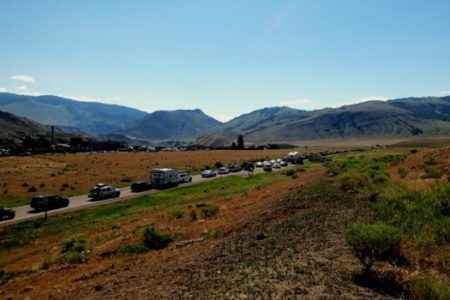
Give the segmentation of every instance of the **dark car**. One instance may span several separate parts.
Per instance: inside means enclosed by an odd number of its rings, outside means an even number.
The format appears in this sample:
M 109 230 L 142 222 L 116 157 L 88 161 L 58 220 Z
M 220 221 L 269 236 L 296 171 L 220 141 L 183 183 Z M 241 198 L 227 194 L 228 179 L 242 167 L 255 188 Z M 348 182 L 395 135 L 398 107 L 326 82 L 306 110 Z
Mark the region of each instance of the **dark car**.
M 139 182 L 134 182 L 131 186 L 131 191 L 134 192 L 139 192 L 146 191 L 152 189 L 152 184 L 148 182 L 142 181 L 137 181 Z
M 254 164 L 249 162 L 245 162 L 242 166 L 242 168 L 246 171 L 253 171 L 255 169 L 255 165 Z
M 0 206 L 0 221 L 7 220 L 15 218 L 15 210 L 13 209 L 6 209 L 2 206 Z
M 233 164 L 235 165 L 231 165 L 228 167 L 229 171 L 234 173 L 235 172 L 239 172 L 243 169 L 242 168 L 239 164 Z
M 40 196 L 36 196 L 32 198 L 30 206 L 32 208 L 37 211 L 43 211 L 61 208 L 63 207 L 67 207 L 69 204 L 69 199 L 58 195 L 42 195 Z

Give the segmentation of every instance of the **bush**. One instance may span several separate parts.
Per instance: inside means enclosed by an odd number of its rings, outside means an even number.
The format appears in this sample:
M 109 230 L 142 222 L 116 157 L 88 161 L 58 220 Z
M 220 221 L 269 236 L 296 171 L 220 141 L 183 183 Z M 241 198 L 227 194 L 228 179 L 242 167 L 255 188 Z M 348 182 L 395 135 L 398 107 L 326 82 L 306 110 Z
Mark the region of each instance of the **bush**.
M 426 165 L 425 168 L 425 172 L 428 178 L 439 179 L 444 175 L 445 171 L 442 167 L 431 165 Z
M 8 281 L 13 277 L 13 273 L 11 272 L 7 272 L 3 270 L 0 270 L 0 285 L 2 285 L 6 283 Z
M 201 208 L 202 215 L 204 218 L 208 218 L 213 217 L 218 213 L 219 209 L 219 208 L 217 205 L 213 204 L 209 204 Z
M 384 260 L 389 257 L 396 255 L 398 252 L 398 248 L 400 241 L 400 231 L 396 227 L 381 223 L 376 223 L 374 224 L 354 224 L 350 226 L 345 230 L 344 235 L 347 242 L 352 248 L 355 254 L 364 266 L 365 272 L 369 272 L 376 260 Z
M 157 231 L 153 225 L 147 227 L 144 231 L 143 236 L 143 240 L 144 246 L 148 249 L 154 249 L 156 250 L 166 248 L 169 244 L 175 240 L 173 236 L 167 233 L 162 233 Z
M 37 190 L 37 188 L 35 186 L 31 186 L 28 190 L 28 192 L 36 192 Z
M 81 237 L 79 238 L 73 238 L 65 242 L 62 249 L 61 254 L 60 261 L 64 263 L 74 264 L 83 263 L 87 260 L 87 252 L 86 239 Z
M 346 173 L 339 176 L 340 185 L 342 190 L 345 191 L 355 191 L 355 192 L 364 188 L 370 183 L 369 179 L 366 175 L 358 173 L 350 174 L 351 173 Z
M 450 286 L 447 282 L 431 277 L 418 277 L 413 279 L 409 282 L 411 287 L 412 296 L 417 299 L 450 299 Z
M 292 169 L 288 169 L 285 173 L 286 176 L 291 176 L 295 175 L 295 171 Z

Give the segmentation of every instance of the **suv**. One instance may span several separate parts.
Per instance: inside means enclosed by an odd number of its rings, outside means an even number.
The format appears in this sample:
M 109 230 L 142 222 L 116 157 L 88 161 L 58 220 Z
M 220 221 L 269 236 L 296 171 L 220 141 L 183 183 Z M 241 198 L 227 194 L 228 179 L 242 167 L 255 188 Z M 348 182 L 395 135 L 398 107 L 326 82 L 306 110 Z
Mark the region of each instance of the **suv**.
M 67 207 L 69 204 L 69 199 L 58 195 L 42 195 L 40 196 L 36 196 L 32 198 L 30 206 L 32 208 L 37 211 L 43 211 L 61 208 L 63 207 Z
M 180 184 L 181 183 L 192 182 L 192 176 L 187 173 L 188 172 L 183 171 L 179 171 L 178 175 L 179 179 Z
M 13 209 L 6 209 L 2 206 L 0 206 L 0 221 L 5 220 L 13 219 L 15 216 L 15 210 Z
M 137 181 L 132 184 L 130 188 L 132 192 L 139 192 L 146 191 L 152 189 L 152 184 L 148 182 L 142 181 Z
M 120 189 L 115 188 L 111 186 L 105 185 L 101 186 L 97 186 L 93 188 L 88 196 L 88 197 L 93 199 L 94 200 L 98 200 L 112 198 L 119 197 L 120 195 Z

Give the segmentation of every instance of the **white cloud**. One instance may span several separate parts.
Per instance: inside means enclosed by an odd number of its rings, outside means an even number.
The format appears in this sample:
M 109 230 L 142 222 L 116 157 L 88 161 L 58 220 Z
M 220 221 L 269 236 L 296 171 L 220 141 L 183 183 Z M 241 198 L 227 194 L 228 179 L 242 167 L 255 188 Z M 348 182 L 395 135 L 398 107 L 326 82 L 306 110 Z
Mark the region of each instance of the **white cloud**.
M 366 97 L 360 98 L 354 101 L 353 103 L 360 103 L 370 101 L 386 101 L 390 99 L 389 97 L 383 96 L 370 96 Z
M 266 33 L 270 33 L 282 27 L 287 16 L 292 12 L 293 6 L 294 5 L 290 4 L 287 6 L 280 12 L 272 18 L 270 22 L 266 25 L 265 30 Z
M 15 89 L 17 91 L 24 92 L 22 91 L 27 91 L 28 89 L 26 85 L 19 85 L 21 86 L 16 86 Z
M 5 88 L 3 87 L 2 87 L 0 87 L 0 92 L 5 93 L 9 91 Z
M 28 75 L 15 75 L 11 77 L 11 79 L 19 81 L 26 83 L 35 83 L 35 82 L 34 78 Z
M 450 90 L 448 91 L 442 91 L 439 93 L 443 94 L 448 95 L 450 94 Z
M 298 99 L 286 100 L 280 101 L 281 104 L 286 106 L 293 107 L 298 107 L 307 106 L 313 104 L 313 102 L 312 100 L 307 98 L 302 98 L 304 99 Z

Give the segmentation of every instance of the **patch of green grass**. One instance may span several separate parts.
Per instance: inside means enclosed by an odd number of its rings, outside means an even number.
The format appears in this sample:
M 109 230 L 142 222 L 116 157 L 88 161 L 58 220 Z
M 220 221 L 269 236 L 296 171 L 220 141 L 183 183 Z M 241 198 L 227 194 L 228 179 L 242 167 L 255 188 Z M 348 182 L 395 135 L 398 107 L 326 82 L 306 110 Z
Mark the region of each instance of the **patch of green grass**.
M 117 255 L 122 256 L 132 254 L 138 254 L 147 252 L 149 249 L 143 245 L 127 245 L 117 249 L 115 252 Z
M 442 280 L 432 277 L 418 277 L 410 280 L 411 291 L 415 299 L 428 299 L 432 300 L 437 299 L 435 300 L 442 299 L 450 299 L 450 284 Z
M 134 216 L 151 211 L 160 213 L 166 211 L 171 211 L 183 208 L 200 202 L 207 203 L 214 199 L 239 193 L 249 192 L 270 183 L 285 179 L 283 175 L 275 173 L 263 173 L 247 178 L 236 176 L 230 176 L 219 178 L 199 184 L 161 192 L 107 205 L 60 215 L 49 217 L 45 223 L 40 220 L 28 221 L 6 227 L 0 238 L 0 252 L 9 250 L 29 244 L 36 239 L 52 236 L 68 236 L 88 232 L 107 226 L 121 218 Z
M 76 264 L 83 263 L 87 261 L 87 243 L 85 238 L 81 237 L 77 238 L 72 238 L 64 243 L 59 260 L 62 263 Z
M 214 204 L 209 204 L 201 208 L 201 213 L 204 218 L 211 218 L 217 215 L 217 214 L 219 210 L 219 206 L 218 206 Z
M 4 206 L 5 207 L 15 207 L 19 206 L 28 205 L 30 204 L 31 200 L 30 198 L 24 198 L 16 197 L 9 195 L 1 195 L 0 198 L 0 205 Z
M 150 249 L 157 250 L 165 248 L 172 242 L 176 239 L 170 234 L 158 231 L 153 225 L 147 227 L 144 231 L 143 236 L 143 243 L 145 248 Z
M 222 231 L 218 230 L 211 230 L 202 235 L 207 239 L 218 239 L 222 237 L 224 235 Z

